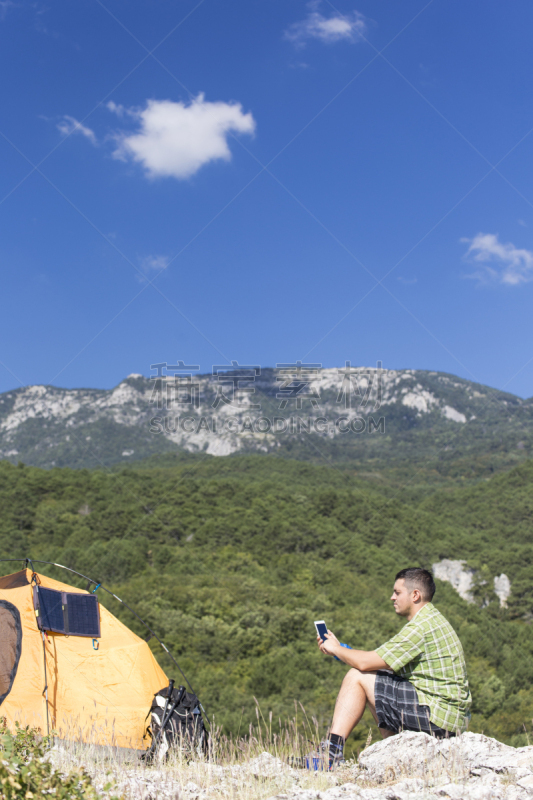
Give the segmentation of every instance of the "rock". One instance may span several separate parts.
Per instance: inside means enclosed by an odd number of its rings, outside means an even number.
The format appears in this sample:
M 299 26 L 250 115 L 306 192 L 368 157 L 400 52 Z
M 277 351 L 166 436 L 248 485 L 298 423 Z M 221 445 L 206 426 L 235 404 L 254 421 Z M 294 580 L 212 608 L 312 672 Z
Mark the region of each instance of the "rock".
M 472 592 L 475 571 L 467 566 L 465 561 L 444 559 L 431 565 L 434 576 L 438 579 L 449 582 L 461 597 L 468 602 L 472 603 L 474 600 Z M 494 592 L 499 597 L 500 607 L 505 608 L 511 592 L 511 584 L 507 575 L 503 574 L 494 577 Z
M 241 767 L 255 777 L 271 777 L 281 773 L 294 772 L 287 763 L 267 752 L 264 752 Z
M 200 794 L 201 790 L 199 786 L 193 782 L 189 780 L 183 788 L 183 791 L 190 795 L 198 796 Z
M 432 773 L 436 770 L 442 773 L 443 757 L 440 752 L 439 741 L 424 733 L 405 732 L 397 736 L 387 738 L 365 749 L 360 755 L 358 765 L 366 771 L 359 776 L 358 781 L 389 782 L 406 778 L 422 778 L 426 776 L 429 769 Z
M 492 771 L 505 773 L 522 767 L 528 769 L 527 765 L 531 763 L 532 756 L 481 734 L 466 733 L 455 738 L 438 740 L 424 733 L 406 732 L 372 745 L 360 755 L 359 766 L 364 768 L 367 779 L 381 781 L 397 780 L 403 777 L 420 777 L 425 779 L 429 777 L 433 780 L 448 778 L 453 782 L 468 778 L 473 771 L 480 775 L 487 771 Z
M 499 576 L 494 577 L 494 591 L 498 597 L 500 602 L 500 607 L 504 608 L 507 607 L 507 601 L 511 592 L 511 585 L 508 577 L 503 573 Z
M 439 562 L 432 564 L 432 571 L 435 578 L 451 583 L 453 587 L 462 598 L 468 602 L 473 602 L 472 591 L 474 570 L 466 567 L 466 561 L 456 560 L 444 559 Z
M 322 795 L 319 791 L 315 790 L 308 790 L 300 789 L 290 793 L 291 794 L 281 794 L 269 799 L 270 800 L 280 800 L 286 798 L 297 798 L 297 800 L 321 800 Z
M 247 761 L 225 766 L 207 761 L 146 766 L 115 763 L 112 771 L 103 773 L 93 764 L 93 778 L 97 789 L 105 800 L 111 795 L 123 796 L 127 800 L 240 800 L 251 796 L 264 797 L 276 800 L 533 800 L 533 747 L 514 748 L 480 734 L 466 733 L 452 739 L 438 740 L 423 733 L 406 732 L 374 744 L 360 754 L 358 767 L 346 766 L 332 772 L 293 769 L 283 760 L 265 752 Z M 48 756 L 60 771 L 75 765 L 68 760 L 69 752 L 56 746 Z M 110 792 L 103 791 L 103 787 L 111 778 L 116 784 Z
M 399 782 L 385 789 L 384 793 L 387 800 L 406 800 L 416 794 L 423 792 L 425 787 L 424 783 L 421 779 L 411 778 Z
M 349 782 L 334 788 L 326 790 L 323 794 L 328 797 L 333 796 L 334 793 L 338 793 L 338 795 L 346 800 L 348 796 L 356 794 L 359 790 L 358 785 L 352 782 Z
M 526 790 L 533 795 L 533 774 L 529 774 L 518 780 L 516 785 Z
M 438 798 L 451 798 L 451 800 L 460 800 L 464 797 L 468 790 L 466 789 L 464 785 L 456 784 L 448 784 L 439 788 L 436 793 Z M 485 793 L 487 791 L 484 789 Z
M 479 800 L 502 799 L 508 800 L 533 797 L 533 747 L 514 748 L 481 734 L 466 733 L 451 739 L 438 740 L 424 733 L 406 732 L 377 743 L 363 751 L 358 759 L 362 771 L 356 782 L 364 789 L 364 794 L 370 800 L 366 787 L 369 782 L 384 784 L 395 782 L 393 787 L 383 787 L 382 795 L 390 800 L 403 800 L 408 797 L 413 799 L 421 793 L 421 780 L 425 789 L 440 798 Z M 393 798 L 389 791 L 397 792 Z

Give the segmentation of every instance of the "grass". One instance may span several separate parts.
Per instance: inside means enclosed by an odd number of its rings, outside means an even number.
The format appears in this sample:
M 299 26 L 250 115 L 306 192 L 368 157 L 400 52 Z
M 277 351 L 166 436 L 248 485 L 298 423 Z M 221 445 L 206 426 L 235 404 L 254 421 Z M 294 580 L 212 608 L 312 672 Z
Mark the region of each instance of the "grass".
M 15 737 L 4 731 L 3 765 L 16 750 L 19 764 L 42 762 L 46 772 L 42 793 L 33 792 L 31 800 L 49 800 L 49 787 L 63 784 L 69 791 L 57 796 L 69 800 L 217 800 L 264 800 L 275 797 L 290 797 L 294 790 L 321 792 L 347 783 L 352 791 L 380 787 L 385 797 L 388 787 L 398 785 L 398 791 L 419 793 L 451 783 L 465 787 L 470 786 L 471 742 L 460 737 L 439 743 L 426 737 L 421 742 L 406 738 L 399 749 L 387 750 L 396 738 L 386 740 L 384 749 L 379 752 L 383 768 L 376 772 L 370 763 L 369 772 L 353 758 L 335 771 L 298 769 L 291 766 L 291 759 L 312 754 L 320 740 L 321 727 L 316 719 L 309 719 L 302 705 L 296 704 L 294 717 L 282 723 L 270 714 L 265 719 L 257 703 L 256 723 L 240 736 L 227 736 L 214 728 L 207 753 L 187 751 L 185 746 L 173 748 L 166 759 L 147 763 L 140 758 L 141 752 L 77 741 L 74 728 L 66 739 L 56 738 L 53 747 L 41 758 L 48 742 L 31 729 L 19 729 Z M 515 781 L 512 768 L 508 774 L 492 778 L 503 790 Z M 370 731 L 363 750 L 373 743 Z M 100 737 L 101 731 L 94 728 L 94 741 Z M 4 795 L 9 800 L 20 795 Z
M 165 761 L 147 764 L 131 751 L 80 743 L 67 739 L 57 740 L 49 755 L 55 768 L 66 774 L 82 764 L 91 777 L 94 786 L 99 793 L 108 796 L 122 797 L 126 800 L 145 800 L 149 798 L 184 798 L 188 800 L 205 797 L 238 800 L 264 800 L 274 795 L 285 794 L 297 787 L 319 791 L 353 778 L 354 763 L 350 762 L 340 775 L 321 770 L 294 769 L 289 763 L 291 759 L 312 753 L 320 740 L 317 720 L 308 719 L 302 706 L 295 718 L 280 725 L 281 733 L 274 732 L 272 713 L 266 721 L 257 709 L 257 725 L 250 727 L 246 734 L 238 737 L 226 736 L 216 729 L 210 738 L 209 753 L 188 755 L 185 748 L 174 748 Z

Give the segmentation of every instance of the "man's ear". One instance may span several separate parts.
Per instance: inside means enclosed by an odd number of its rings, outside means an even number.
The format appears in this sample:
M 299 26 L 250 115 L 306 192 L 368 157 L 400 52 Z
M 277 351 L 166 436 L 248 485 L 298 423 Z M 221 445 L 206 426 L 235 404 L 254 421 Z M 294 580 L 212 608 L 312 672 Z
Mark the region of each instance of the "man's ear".
M 412 598 L 415 603 L 420 601 L 422 598 L 420 590 L 416 589 L 414 589 L 412 593 Z

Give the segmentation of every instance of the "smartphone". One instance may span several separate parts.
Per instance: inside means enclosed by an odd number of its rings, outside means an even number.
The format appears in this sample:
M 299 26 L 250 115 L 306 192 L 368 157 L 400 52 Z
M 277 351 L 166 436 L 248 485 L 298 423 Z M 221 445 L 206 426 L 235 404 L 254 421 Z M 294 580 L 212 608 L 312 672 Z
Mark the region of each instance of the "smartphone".
M 314 621 L 314 624 L 318 635 L 323 641 L 326 639 L 326 635 L 328 631 L 327 626 L 324 620 Z

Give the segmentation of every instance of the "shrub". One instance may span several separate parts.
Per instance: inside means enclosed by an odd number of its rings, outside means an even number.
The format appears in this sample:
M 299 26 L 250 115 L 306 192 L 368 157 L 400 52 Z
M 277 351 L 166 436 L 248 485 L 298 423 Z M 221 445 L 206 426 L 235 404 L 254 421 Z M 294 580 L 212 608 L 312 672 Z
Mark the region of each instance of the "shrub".
M 64 775 L 56 771 L 45 757 L 49 744 L 48 737 L 40 737 L 37 730 L 29 727 L 22 728 L 17 724 L 17 734 L 13 735 L 7 730 L 4 718 L 0 722 L 0 796 L 0 800 L 51 800 L 97 800 L 98 796 L 87 773 L 81 769 Z

